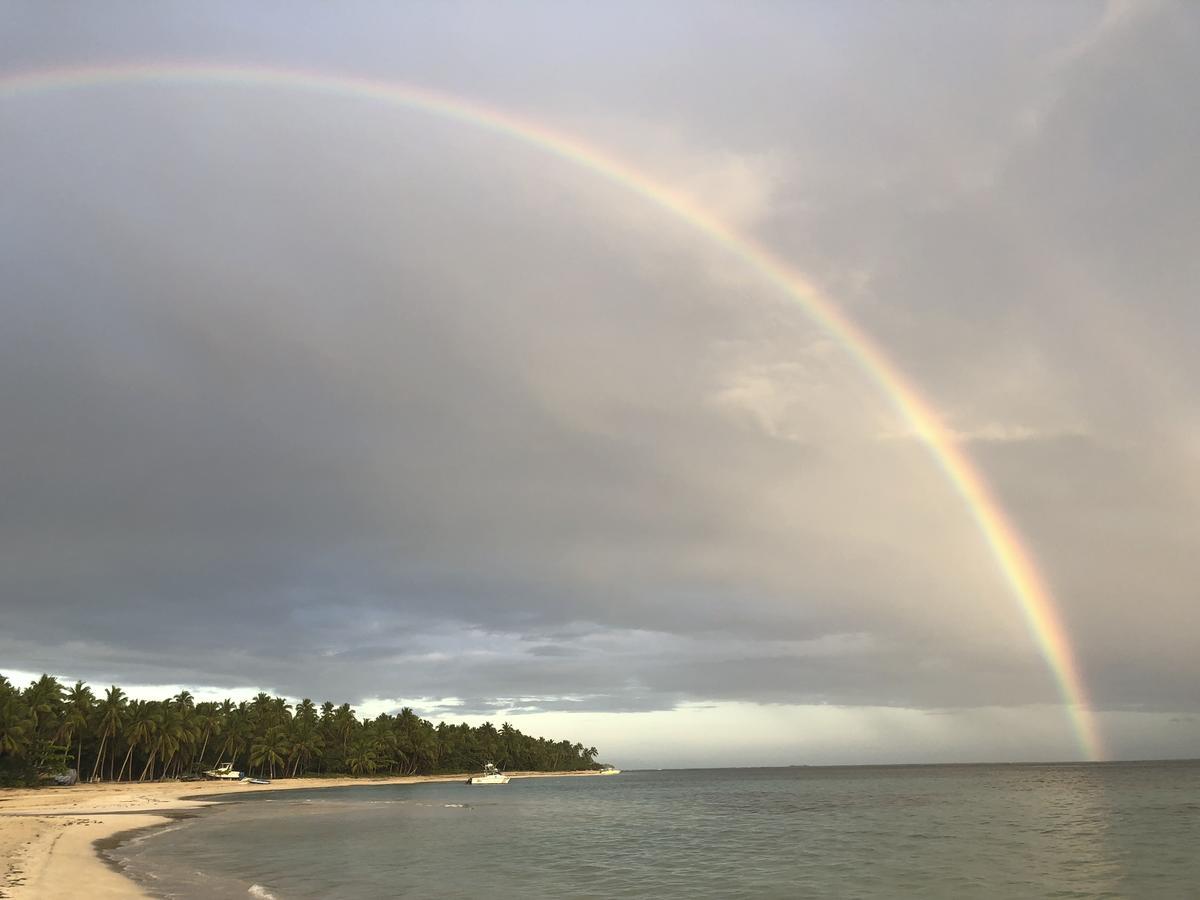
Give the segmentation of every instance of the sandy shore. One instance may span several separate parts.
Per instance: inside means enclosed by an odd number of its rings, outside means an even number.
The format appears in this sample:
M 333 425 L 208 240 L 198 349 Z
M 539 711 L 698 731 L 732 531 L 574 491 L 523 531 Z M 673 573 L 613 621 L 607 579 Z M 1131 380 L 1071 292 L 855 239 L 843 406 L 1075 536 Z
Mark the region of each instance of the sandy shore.
M 269 785 L 251 786 L 225 782 L 182 782 L 84 785 L 30 789 L 0 789 L 0 897 L 15 900 L 52 900 L 146 898 L 137 885 L 108 866 L 97 853 L 96 842 L 122 832 L 169 823 L 168 813 L 209 805 L 220 800 L 198 801 L 195 796 L 241 795 L 251 791 L 271 791 L 366 785 L 401 784 L 463 780 L 467 775 L 378 778 L 306 778 L 279 780 Z M 593 772 L 570 773 L 508 773 L 515 777 L 559 777 L 597 774 Z

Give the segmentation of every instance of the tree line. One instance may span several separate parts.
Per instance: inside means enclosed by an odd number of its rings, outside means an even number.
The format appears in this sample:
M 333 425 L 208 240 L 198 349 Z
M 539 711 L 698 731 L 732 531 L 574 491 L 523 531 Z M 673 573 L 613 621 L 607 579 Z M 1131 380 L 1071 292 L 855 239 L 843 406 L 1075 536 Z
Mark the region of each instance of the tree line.
M 0 783 L 21 784 L 73 768 L 81 781 L 146 781 L 197 774 L 220 763 L 232 763 L 234 769 L 273 778 L 321 775 L 407 775 L 478 771 L 489 760 L 504 769 L 535 771 L 564 771 L 597 768 L 595 747 L 525 735 L 505 722 L 499 729 L 487 722 L 477 727 L 428 722 L 409 709 L 360 720 L 349 704 L 316 703 L 306 698 L 293 705 L 284 698 L 260 693 L 251 701 L 196 702 L 187 690 L 165 700 L 132 700 L 115 684 L 98 696 L 82 680 L 69 687 L 45 674 L 22 690 L 0 675 Z

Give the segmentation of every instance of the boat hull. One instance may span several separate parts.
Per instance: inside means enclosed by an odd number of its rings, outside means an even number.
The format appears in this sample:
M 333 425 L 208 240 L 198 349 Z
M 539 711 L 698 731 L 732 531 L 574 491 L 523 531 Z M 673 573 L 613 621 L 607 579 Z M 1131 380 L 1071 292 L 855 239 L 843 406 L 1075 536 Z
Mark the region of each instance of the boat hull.
M 472 785 L 506 784 L 511 780 L 509 776 L 501 774 L 488 774 L 490 775 L 473 776 L 467 780 L 467 784 Z

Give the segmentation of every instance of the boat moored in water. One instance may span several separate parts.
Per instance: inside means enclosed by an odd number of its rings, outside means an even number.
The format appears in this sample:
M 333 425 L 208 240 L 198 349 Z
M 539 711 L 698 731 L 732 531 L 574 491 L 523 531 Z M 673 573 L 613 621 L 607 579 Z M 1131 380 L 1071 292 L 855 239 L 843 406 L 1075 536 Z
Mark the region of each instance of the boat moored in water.
M 509 782 L 510 777 L 499 770 L 490 762 L 485 764 L 483 774 L 473 776 L 467 779 L 466 783 L 470 785 L 491 784 L 505 784 Z

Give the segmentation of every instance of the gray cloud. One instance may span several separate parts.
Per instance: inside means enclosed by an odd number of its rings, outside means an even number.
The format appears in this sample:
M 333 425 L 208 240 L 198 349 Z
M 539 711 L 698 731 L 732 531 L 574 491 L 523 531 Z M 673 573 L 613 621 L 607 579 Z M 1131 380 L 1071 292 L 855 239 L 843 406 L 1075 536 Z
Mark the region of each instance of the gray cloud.
M 148 682 L 267 686 L 297 696 L 459 698 L 444 710 L 653 710 L 712 700 L 953 709 L 1053 703 L 1056 690 L 991 559 L 954 493 L 839 347 L 724 252 L 632 196 L 540 151 L 441 120 L 351 100 L 264 89 L 139 85 L 0 98 L 0 271 L 5 272 L 0 335 L 0 659 L 6 667 Z M 1096 705 L 1107 710 L 1196 713 L 1197 465 L 1195 257 L 1187 240 L 1197 227 L 1196 13 L 1181 5 L 1103 21 L 1091 3 L 1047 8 L 909 6 L 871 17 L 829 9 L 695 7 L 683 33 L 671 7 L 381 10 L 384 26 L 314 6 L 284 31 L 240 7 L 115 7 L 57 22 L 55 9 L 8 8 L 0 42 L 10 68 L 127 58 L 215 58 L 364 72 L 442 87 L 562 124 L 724 210 L 827 287 L 923 387 L 987 474 L 1054 586 Z M 1122 733 L 1125 752 L 1154 754 L 1154 732 Z

